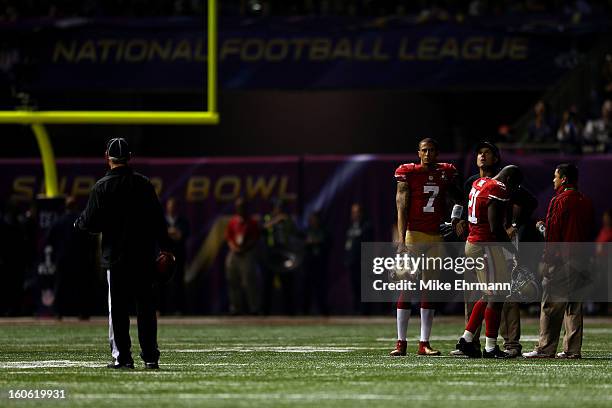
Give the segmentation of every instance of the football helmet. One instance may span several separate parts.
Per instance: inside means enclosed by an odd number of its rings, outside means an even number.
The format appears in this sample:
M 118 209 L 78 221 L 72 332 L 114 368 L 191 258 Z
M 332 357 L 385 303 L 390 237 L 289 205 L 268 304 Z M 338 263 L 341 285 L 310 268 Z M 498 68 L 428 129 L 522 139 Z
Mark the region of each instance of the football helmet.
M 511 294 L 507 297 L 515 301 L 528 303 L 541 301 L 542 292 L 540 283 L 538 281 L 536 274 L 531 270 L 523 265 L 518 264 L 514 266 L 511 274 L 512 278 L 511 283 Z
M 402 265 L 394 265 L 394 267 L 389 270 L 389 281 L 394 282 L 398 282 L 403 280 L 416 281 L 420 279 L 422 272 L 416 263 L 414 262 L 410 253 L 400 253 L 401 256 L 407 255 L 406 263 L 402 257 Z

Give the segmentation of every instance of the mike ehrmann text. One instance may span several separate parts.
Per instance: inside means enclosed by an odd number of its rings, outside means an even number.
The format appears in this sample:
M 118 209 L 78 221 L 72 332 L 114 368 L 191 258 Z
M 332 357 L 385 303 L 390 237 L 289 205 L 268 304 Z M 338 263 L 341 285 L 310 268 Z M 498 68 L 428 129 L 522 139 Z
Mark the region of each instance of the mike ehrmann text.
M 381 280 L 375 280 L 373 283 L 373 289 L 377 291 L 414 291 L 418 290 L 439 291 L 511 291 L 511 282 L 494 282 L 489 283 L 469 282 L 462 280 L 455 280 L 453 285 L 451 282 L 443 282 L 439 280 L 419 281 L 418 282 L 403 280 L 396 282 L 385 282 Z

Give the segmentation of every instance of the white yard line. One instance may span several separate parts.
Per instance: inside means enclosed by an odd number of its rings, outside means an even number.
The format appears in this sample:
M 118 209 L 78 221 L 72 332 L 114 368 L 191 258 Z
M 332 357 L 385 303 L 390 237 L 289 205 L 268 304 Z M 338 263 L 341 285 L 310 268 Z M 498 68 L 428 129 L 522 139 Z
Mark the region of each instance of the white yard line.
M 225 352 L 265 352 L 288 353 L 345 353 L 360 350 L 377 350 L 377 347 L 327 347 L 305 346 L 265 346 L 243 345 L 245 346 L 231 347 L 197 348 L 191 349 L 173 349 L 167 350 L 168 352 L 185 353 L 202 353 Z
M 430 367 L 434 368 L 451 367 L 461 370 L 461 366 L 455 363 L 443 362 L 455 358 L 450 356 L 444 356 L 433 358 L 429 362 L 424 358 L 411 357 L 394 359 L 381 355 L 376 357 L 378 361 L 362 363 L 348 362 L 344 363 L 336 362 L 329 364 L 321 362 L 322 366 L 362 368 L 388 367 L 398 365 L 408 368 L 413 367 L 417 368 Z M 16 361 L 0 362 L 0 369 L 9 369 L 71 368 L 104 368 L 106 364 L 102 361 L 49 360 L 39 360 L 37 361 Z M 550 360 L 539 360 L 537 366 L 534 361 L 518 359 L 508 362 L 512 367 L 525 368 L 541 367 L 573 370 L 578 366 L 582 368 L 602 366 L 586 363 L 578 360 L 568 365 L 566 361 Z M 244 367 L 253 366 L 255 363 L 228 363 L 224 362 L 214 363 L 165 363 L 161 362 L 161 366 L 194 367 Z M 465 359 L 470 362 L 465 365 L 471 369 L 478 368 L 486 369 L 492 365 L 485 362 L 479 362 Z
M 81 399 L 87 399 L 154 400 L 167 399 L 174 400 L 178 399 L 187 400 L 260 400 L 291 401 L 349 400 L 361 401 L 366 400 L 376 401 L 385 400 L 406 402 L 407 395 L 401 394 L 392 395 L 386 394 L 332 393 L 311 393 L 307 394 L 269 393 L 204 393 L 200 394 L 194 393 L 160 394 L 91 394 L 76 393 L 70 394 L 70 398 Z M 436 400 L 443 401 L 516 401 L 516 394 L 488 394 L 472 395 L 448 394 L 442 395 L 437 398 L 429 394 L 423 394 L 409 393 L 409 400 L 430 401 Z M 525 397 L 530 401 L 551 401 L 559 399 L 557 395 L 540 395 Z M 612 401 L 612 396 L 599 396 L 595 397 L 583 396 L 580 401 Z
M 431 342 L 438 341 L 457 341 L 460 336 L 463 333 L 459 333 L 456 335 L 436 336 L 434 335 L 430 337 Z M 522 341 L 538 341 L 538 335 L 522 335 L 520 339 Z M 389 337 L 382 337 L 374 339 L 378 342 L 391 342 L 393 343 L 397 341 L 397 338 Z M 419 338 L 415 336 L 411 337 L 408 337 L 408 341 L 415 341 L 415 342 L 419 340 Z M 482 335 L 483 339 L 484 342 L 484 335 Z M 503 341 L 501 337 L 499 338 Z
M 84 361 L 62 360 L 40 360 L 36 361 L 30 361 L 0 362 L 0 369 L 12 369 L 10 368 L 25 369 L 50 368 L 64 368 L 68 367 L 93 368 L 103 366 L 103 363 L 98 361 Z
M 0 369 L 29 369 L 52 368 L 104 368 L 106 364 L 102 361 L 84 361 L 62 360 L 40 360 L 36 361 L 26 361 L 4 362 L 0 362 Z M 218 366 L 248 366 L 253 364 L 241 363 L 162 363 L 163 366 L 187 366 L 191 367 Z

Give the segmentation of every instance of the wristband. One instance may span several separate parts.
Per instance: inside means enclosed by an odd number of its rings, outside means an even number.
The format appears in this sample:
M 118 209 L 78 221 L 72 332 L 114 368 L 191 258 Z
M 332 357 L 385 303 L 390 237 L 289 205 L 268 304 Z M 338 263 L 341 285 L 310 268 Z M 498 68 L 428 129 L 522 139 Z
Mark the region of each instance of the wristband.
M 453 207 L 451 215 L 451 219 L 456 218 L 460 219 L 462 215 L 463 210 L 463 206 L 455 204 Z

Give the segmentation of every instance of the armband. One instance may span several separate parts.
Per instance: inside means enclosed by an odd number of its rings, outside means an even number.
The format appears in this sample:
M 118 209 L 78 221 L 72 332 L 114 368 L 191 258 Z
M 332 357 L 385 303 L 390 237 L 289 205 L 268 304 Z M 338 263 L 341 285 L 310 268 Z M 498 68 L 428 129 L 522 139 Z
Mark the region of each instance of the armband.
M 453 207 L 451 215 L 451 219 L 457 218 L 460 219 L 462 215 L 463 210 L 463 206 L 455 204 Z

